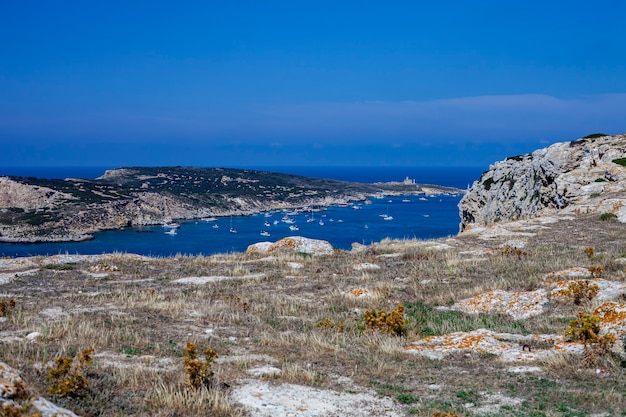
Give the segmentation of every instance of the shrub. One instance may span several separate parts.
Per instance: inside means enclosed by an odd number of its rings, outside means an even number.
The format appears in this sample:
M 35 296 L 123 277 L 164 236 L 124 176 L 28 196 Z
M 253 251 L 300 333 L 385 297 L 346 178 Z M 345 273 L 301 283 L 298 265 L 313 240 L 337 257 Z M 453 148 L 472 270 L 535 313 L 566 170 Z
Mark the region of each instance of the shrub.
M 604 221 L 609 220 L 616 219 L 617 217 L 618 216 L 612 213 L 602 213 L 600 216 L 600 220 Z
M 65 397 L 76 397 L 83 396 L 88 388 L 89 382 L 83 375 L 86 369 L 94 363 L 91 357 L 94 351 L 93 347 L 83 350 L 78 356 L 78 361 L 75 361 L 73 357 L 65 356 L 56 358 L 54 366 L 48 370 L 47 379 L 50 386 L 49 390 L 50 394 Z
M 615 335 L 611 334 L 599 335 L 600 331 L 600 319 L 597 315 L 593 315 L 583 312 L 579 312 L 576 319 L 571 321 L 564 335 L 566 340 L 571 341 L 580 341 L 584 343 L 583 360 L 583 364 L 587 366 L 594 366 L 598 358 L 607 355 L 611 350 L 616 340 Z
M 16 303 L 15 299 L 13 298 L 10 299 L 6 301 L 4 300 L 0 301 L 0 317 L 4 317 L 10 313 L 15 309 Z
M 527 256 L 528 252 L 516 247 L 508 245 L 506 245 L 498 249 L 498 253 L 504 256 L 517 256 L 519 260 L 523 256 Z
M 400 336 L 406 334 L 406 321 L 404 317 L 404 306 L 400 303 L 396 309 L 389 312 L 383 309 L 377 310 L 378 309 L 373 309 L 365 311 L 363 319 L 367 327 L 373 330 L 379 330 L 388 333 Z
M 588 247 L 584 249 L 584 251 L 587 257 L 590 259 L 594 256 L 595 252 L 594 248 L 592 247 Z
M 573 281 L 568 284 L 568 289 L 561 291 L 562 295 L 569 297 L 573 299 L 575 305 L 579 305 L 583 303 L 591 300 L 596 297 L 599 292 L 600 288 L 594 283 L 592 283 L 588 280 L 576 280 L 578 281 Z
M 333 329 L 338 332 L 342 332 L 345 328 L 345 324 L 343 321 L 335 322 L 332 320 L 328 318 L 324 318 L 315 324 L 315 327 L 325 329 Z
M 608 135 L 604 133 L 594 133 L 592 134 L 587 135 L 582 139 L 590 139 L 603 137 Z
M 400 402 L 406 404 L 410 404 L 414 403 L 419 402 L 419 398 L 409 393 L 405 393 L 407 394 L 400 394 L 396 396 L 396 399 Z
M 187 342 L 186 347 L 183 351 L 186 377 L 188 385 L 196 389 L 203 387 L 210 387 L 212 383 L 213 373 L 212 368 L 211 370 L 213 360 L 220 355 L 212 349 L 206 349 L 202 352 L 205 356 L 205 361 L 197 360 L 197 346 L 192 342 Z
M 569 323 L 569 327 L 565 331 L 565 339 L 569 341 L 580 341 L 585 344 L 597 341 L 600 330 L 600 319 L 598 316 L 589 314 L 584 312 L 578 312 L 577 319 L 573 320 Z
M 592 277 L 597 278 L 601 277 L 604 273 L 605 271 L 603 267 L 602 266 L 594 265 L 589 267 L 588 268 L 588 269 L 590 272 L 592 276 Z
M 44 269 L 60 271 L 67 271 L 76 269 L 76 263 L 68 263 L 64 264 L 47 264 L 43 266 Z
M 617 158 L 619 159 L 614 159 L 612 162 L 622 166 L 626 166 L 626 158 Z

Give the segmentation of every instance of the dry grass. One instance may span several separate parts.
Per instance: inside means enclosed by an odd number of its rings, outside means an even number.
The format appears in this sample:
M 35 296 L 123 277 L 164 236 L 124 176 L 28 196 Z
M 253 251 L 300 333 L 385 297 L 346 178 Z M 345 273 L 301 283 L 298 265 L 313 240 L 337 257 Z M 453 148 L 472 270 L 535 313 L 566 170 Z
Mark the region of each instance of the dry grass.
M 539 364 L 545 370 L 539 374 L 515 374 L 508 371 L 510 366 L 487 354 L 458 354 L 439 362 L 404 353 L 404 346 L 426 335 L 487 328 L 505 332 L 562 334 L 580 308 L 592 309 L 594 304 L 553 303 L 544 315 L 517 321 L 503 315 L 472 315 L 434 309 L 491 290 L 529 291 L 541 287 L 548 273 L 575 266 L 600 266 L 606 279 L 626 281 L 624 265 L 614 260 L 626 254 L 624 226 L 615 222 L 603 222 L 592 216 L 557 223 L 526 239 L 525 254 L 500 249 L 506 240 L 485 241 L 469 235 L 446 241 L 450 250 L 431 249 L 416 242 L 383 241 L 359 253 L 341 252 L 323 258 L 282 253 L 271 258 L 255 255 L 182 256 L 145 260 L 118 254 L 96 264 L 79 263 L 66 270 L 40 268 L 38 273 L 20 277 L 0 287 L 0 299 L 15 298 L 15 307 L 0 325 L 0 360 L 22 369 L 33 390 L 47 396 L 45 370 L 54 358 L 94 347 L 94 366 L 84 376 L 90 380 L 89 394 L 70 403 L 63 399 L 51 398 L 85 416 L 242 416 L 246 414 L 229 395 L 229 388 L 243 382 L 250 368 L 270 364 L 282 369 L 279 375 L 265 377 L 273 384 L 290 383 L 340 390 L 345 389 L 336 382 L 338 376 L 348 377 L 361 387 L 377 390 L 383 396 L 409 398 L 404 410 L 411 415 L 431 416 L 434 411 L 473 415 L 467 402 L 485 403 L 485 393 L 501 393 L 524 401 L 518 410 L 503 408 L 498 415 L 523 416 L 589 415 L 626 409 L 624 368 L 614 360 L 607 360 L 602 375 L 580 366 L 579 358 L 559 355 Z M 188 341 L 216 350 L 222 360 L 213 363 L 215 384 L 194 390 L 184 384 L 182 349 Z M 367 327 L 362 316 L 370 309 L 392 310 L 403 303 L 407 320 L 406 334 L 398 336 Z M 199 285 L 174 283 L 177 278 L 206 276 L 237 277 Z M 355 264 L 376 263 L 381 269 L 357 270 Z M 349 294 L 356 289 L 367 289 L 369 296 L 357 297 Z M 475 249 L 485 249 L 485 256 L 463 254 Z M 24 337 L 33 331 L 42 334 L 32 342 Z M 296 270 L 287 265 L 295 261 L 303 266 Z M 316 325 L 325 320 L 333 325 Z

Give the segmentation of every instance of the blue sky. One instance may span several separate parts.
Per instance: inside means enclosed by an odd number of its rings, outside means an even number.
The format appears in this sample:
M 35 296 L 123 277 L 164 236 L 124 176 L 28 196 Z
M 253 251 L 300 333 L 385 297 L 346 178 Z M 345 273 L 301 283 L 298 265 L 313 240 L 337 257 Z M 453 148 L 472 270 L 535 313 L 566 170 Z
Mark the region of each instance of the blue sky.
M 479 1 L 394 1 L 380 2 L 332 1 L 131 2 L 25 1 L 4 3 L 0 17 L 0 166 L 83 166 L 168 165 L 222 166 L 324 165 L 482 166 L 506 157 L 599 131 L 611 134 L 626 132 L 626 33 L 623 28 L 626 5 L 622 0 L 527 2 Z

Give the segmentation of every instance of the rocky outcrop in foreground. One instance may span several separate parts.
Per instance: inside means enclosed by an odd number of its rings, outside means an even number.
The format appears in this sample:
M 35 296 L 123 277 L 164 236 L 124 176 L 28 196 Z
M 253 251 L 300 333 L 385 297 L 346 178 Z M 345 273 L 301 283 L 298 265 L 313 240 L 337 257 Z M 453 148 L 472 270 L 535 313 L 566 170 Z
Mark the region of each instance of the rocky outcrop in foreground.
M 535 151 L 530 154 L 511 157 L 493 164 L 474 184 L 459 204 L 461 220 L 461 232 L 477 224 L 514 220 L 556 210 L 568 212 L 594 212 L 615 214 L 622 221 L 626 221 L 626 166 L 626 134 L 612 136 L 594 135 L 569 142 L 557 143 L 549 147 Z

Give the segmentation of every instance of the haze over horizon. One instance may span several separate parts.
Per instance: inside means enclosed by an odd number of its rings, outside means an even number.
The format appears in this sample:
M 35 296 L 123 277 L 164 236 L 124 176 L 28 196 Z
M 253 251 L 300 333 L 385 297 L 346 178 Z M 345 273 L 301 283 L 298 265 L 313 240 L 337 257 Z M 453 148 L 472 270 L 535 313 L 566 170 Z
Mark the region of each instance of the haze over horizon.
M 149 166 L 166 165 L 199 166 L 484 166 L 501 159 L 596 132 L 611 134 L 626 132 L 626 34 L 621 27 L 626 8 L 625 2 L 602 0 L 593 5 L 584 1 L 515 3 L 449 1 L 425 4 L 405 1 L 371 5 L 356 1 L 303 3 L 285 2 L 187 2 L 177 5 L 160 1 L 112 2 L 92 5 L 76 1 L 7 3 L 0 15 L 0 140 L 0 166 Z

